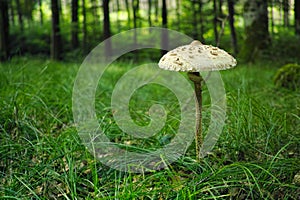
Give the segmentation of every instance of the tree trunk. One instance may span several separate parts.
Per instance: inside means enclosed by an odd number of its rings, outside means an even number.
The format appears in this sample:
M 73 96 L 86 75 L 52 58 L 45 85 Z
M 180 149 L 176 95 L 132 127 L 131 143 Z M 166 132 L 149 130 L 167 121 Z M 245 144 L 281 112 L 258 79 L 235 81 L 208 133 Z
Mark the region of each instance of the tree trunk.
M 295 31 L 296 35 L 299 35 L 300 37 L 300 2 L 299 0 L 295 0 L 294 10 L 295 16 Z
M 271 26 L 271 33 L 273 36 L 274 32 L 274 28 L 275 26 L 274 19 L 274 0 L 270 0 L 271 7 L 270 11 L 270 15 L 271 19 L 270 18 Z
M 218 34 L 218 17 L 217 4 L 216 0 L 213 0 L 213 9 L 214 15 L 213 22 L 214 32 L 215 44 L 218 44 L 219 39 Z
M 263 0 L 252 0 L 250 1 L 246 1 L 244 5 L 244 22 L 245 26 L 246 38 L 242 49 L 240 53 L 241 58 L 247 61 L 254 61 L 255 58 L 260 55 L 263 50 L 267 49 L 270 43 L 270 38 L 268 28 L 268 6 L 267 1 Z
M 238 53 L 237 40 L 235 27 L 234 24 L 234 17 L 235 13 L 234 8 L 234 0 L 227 0 L 229 16 L 229 23 L 231 34 L 231 38 L 232 46 L 234 53 L 235 57 Z
M 168 32 L 164 30 L 162 32 L 161 38 L 162 36 L 161 41 L 162 48 L 161 53 L 163 56 L 166 52 L 167 54 L 167 50 L 163 50 L 165 49 L 168 49 L 169 40 L 168 36 Z M 167 5 L 166 0 L 162 0 L 162 26 L 163 28 L 167 28 L 168 27 L 167 24 L 168 23 L 167 16 Z
M 166 0 L 162 0 L 162 26 L 165 28 L 167 28 L 167 7 Z
M 83 23 L 82 27 L 83 37 L 82 44 L 83 48 L 83 52 L 86 53 L 87 51 L 87 21 L 86 17 L 87 19 L 86 14 L 86 4 L 85 0 L 82 0 L 82 14 L 83 20 L 82 24 Z
M 148 24 L 150 28 L 152 25 L 151 15 L 152 11 L 151 13 L 152 7 L 152 1 L 150 0 L 148 0 Z
M 60 23 L 59 13 L 59 9 L 58 0 L 51 0 L 52 21 L 52 28 L 51 47 L 51 59 L 55 60 L 59 60 L 61 56 L 60 57 L 61 50 L 60 45 L 61 47 L 60 34 L 60 27 L 59 23 Z
M 129 1 L 127 0 L 125 0 L 126 9 L 127 13 L 127 25 L 130 29 L 131 25 L 131 15 Z
M 139 0 L 132 0 L 133 17 L 133 20 L 134 28 L 137 28 L 138 15 L 139 7 L 138 9 L 139 4 Z
M 284 18 L 284 26 L 287 27 L 289 26 L 289 5 L 290 7 L 289 3 L 289 0 L 283 0 L 282 5 L 283 3 Z M 294 1 L 299 1 L 297 0 L 296 0 Z
M 25 30 L 24 29 L 23 16 L 23 14 L 21 8 L 22 8 L 20 2 L 20 0 L 16 0 L 17 11 L 18 17 L 18 21 L 21 31 Z
M 117 27 L 119 33 L 121 30 L 120 15 L 120 1 L 118 0 L 116 0 L 117 12 Z
M 78 33 L 78 0 L 72 0 L 72 19 L 71 28 L 72 26 L 71 31 L 71 39 L 72 47 L 74 48 L 78 48 L 79 44 Z
M 108 39 L 111 35 L 110 24 L 109 7 L 109 0 L 103 0 L 103 12 L 104 16 L 103 23 L 103 38 L 105 41 L 106 56 L 109 57 L 111 56 L 111 53 L 112 49 L 110 40 L 106 40 L 106 39 Z
M 42 4 L 42 0 L 38 0 L 39 7 L 40 21 L 41 25 L 43 25 L 43 13 Z
M 9 1 L 7 0 L 0 0 L 0 61 L 6 61 L 9 57 L 9 18 L 8 7 Z

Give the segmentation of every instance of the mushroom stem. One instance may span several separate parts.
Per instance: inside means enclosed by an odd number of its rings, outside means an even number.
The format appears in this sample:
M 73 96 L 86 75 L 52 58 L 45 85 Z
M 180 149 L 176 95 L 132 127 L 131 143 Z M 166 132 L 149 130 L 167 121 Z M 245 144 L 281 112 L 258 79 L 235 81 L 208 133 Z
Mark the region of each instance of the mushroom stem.
M 190 80 L 193 81 L 195 88 L 195 93 L 197 101 L 196 108 L 196 131 L 195 136 L 196 154 L 196 158 L 199 163 L 201 157 L 200 153 L 201 147 L 203 143 L 202 134 L 202 86 L 201 84 L 203 79 L 199 72 L 189 72 L 188 75 Z

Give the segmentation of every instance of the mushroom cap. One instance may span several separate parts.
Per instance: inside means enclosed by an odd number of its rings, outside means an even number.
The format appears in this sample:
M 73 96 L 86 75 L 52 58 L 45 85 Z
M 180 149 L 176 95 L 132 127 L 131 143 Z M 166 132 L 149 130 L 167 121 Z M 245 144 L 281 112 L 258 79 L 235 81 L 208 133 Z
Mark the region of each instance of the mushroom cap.
M 203 45 L 200 41 L 195 40 L 188 45 L 181 46 L 174 49 L 165 54 L 159 61 L 159 67 L 166 70 L 177 71 L 197 72 L 204 71 L 213 71 L 224 70 L 229 69 L 234 67 L 237 63 L 233 56 L 232 56 L 225 51 L 216 47 L 209 45 Z

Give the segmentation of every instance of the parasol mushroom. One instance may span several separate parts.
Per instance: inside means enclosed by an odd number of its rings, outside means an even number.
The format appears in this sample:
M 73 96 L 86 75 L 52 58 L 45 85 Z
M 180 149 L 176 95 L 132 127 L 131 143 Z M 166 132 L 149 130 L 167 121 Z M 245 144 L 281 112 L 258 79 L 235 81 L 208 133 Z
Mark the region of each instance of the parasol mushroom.
M 187 45 L 181 46 L 174 49 L 165 54 L 160 60 L 158 64 L 160 68 L 167 70 L 176 71 L 181 71 L 188 72 L 188 76 L 190 80 L 194 83 L 195 88 L 195 93 L 197 101 L 196 128 L 195 138 L 196 148 L 196 157 L 199 162 L 201 157 L 200 153 L 201 147 L 203 143 L 202 134 L 202 83 L 203 79 L 200 73 L 202 71 L 216 71 L 229 69 L 234 67 L 237 63 L 235 59 L 229 54 L 225 51 L 216 47 L 209 45 L 203 45 L 199 40 L 195 40 Z

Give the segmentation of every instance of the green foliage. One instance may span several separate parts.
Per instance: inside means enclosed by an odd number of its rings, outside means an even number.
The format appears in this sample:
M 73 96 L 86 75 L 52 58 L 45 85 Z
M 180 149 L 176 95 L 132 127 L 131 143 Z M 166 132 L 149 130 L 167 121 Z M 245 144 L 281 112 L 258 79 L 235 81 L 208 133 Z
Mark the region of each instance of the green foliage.
M 274 78 L 274 82 L 276 86 L 283 87 L 293 90 L 299 90 L 300 88 L 300 65 L 296 64 L 287 64 L 278 69 L 278 70 Z

